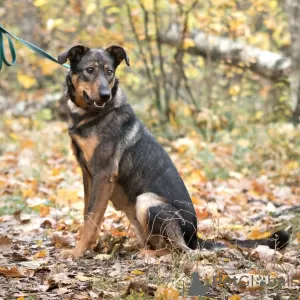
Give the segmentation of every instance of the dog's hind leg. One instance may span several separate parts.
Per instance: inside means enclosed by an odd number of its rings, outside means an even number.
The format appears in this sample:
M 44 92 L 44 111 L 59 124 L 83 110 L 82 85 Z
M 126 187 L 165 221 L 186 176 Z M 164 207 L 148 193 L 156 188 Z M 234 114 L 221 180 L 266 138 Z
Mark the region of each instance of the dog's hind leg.
M 185 222 L 179 211 L 164 198 L 154 193 L 146 193 L 137 197 L 136 206 L 136 216 L 143 229 L 146 238 L 152 248 L 159 249 L 171 246 L 171 248 L 179 249 L 185 251 L 190 251 L 190 249 L 185 242 L 182 229 L 180 223 Z
M 126 212 L 126 214 L 130 222 L 133 226 L 134 230 L 135 233 L 138 241 L 141 248 L 144 248 L 146 244 L 146 242 L 145 233 L 143 228 L 136 216 L 137 215 L 133 214 L 130 210 L 130 212 Z

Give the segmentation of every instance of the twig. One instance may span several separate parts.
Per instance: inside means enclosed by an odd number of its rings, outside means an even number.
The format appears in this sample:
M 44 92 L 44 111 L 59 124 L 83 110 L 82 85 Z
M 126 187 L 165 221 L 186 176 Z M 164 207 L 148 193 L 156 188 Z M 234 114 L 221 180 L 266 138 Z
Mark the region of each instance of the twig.
M 158 77 L 156 75 L 155 60 L 151 45 L 148 28 L 149 20 L 149 14 L 145 7 L 141 1 L 139 1 L 139 4 L 143 12 L 144 18 L 144 31 L 146 42 L 147 47 L 150 57 L 152 68 L 152 73 L 155 80 L 154 91 L 155 89 L 156 100 L 157 108 L 158 108 L 160 112 L 162 108 L 161 106 L 161 102 L 160 85 L 160 81 Z
M 127 12 L 129 20 L 130 25 L 137 43 L 141 58 L 145 66 L 147 76 L 152 86 L 154 86 L 154 83 L 153 78 L 151 73 L 150 68 L 147 61 L 146 56 L 144 52 L 142 44 L 139 38 L 134 24 L 131 15 L 131 10 L 130 5 L 128 2 L 128 0 L 125 1 L 126 4 Z
M 170 117 L 170 108 L 169 104 L 170 98 L 170 94 L 168 90 L 167 89 L 166 80 L 166 76 L 164 66 L 164 61 L 162 53 L 162 47 L 159 38 L 160 27 L 158 17 L 158 9 L 157 0 L 154 0 L 154 17 L 155 25 L 156 43 L 159 55 L 159 60 L 160 70 L 162 77 L 162 83 L 164 92 L 166 109 L 166 116 L 168 121 Z

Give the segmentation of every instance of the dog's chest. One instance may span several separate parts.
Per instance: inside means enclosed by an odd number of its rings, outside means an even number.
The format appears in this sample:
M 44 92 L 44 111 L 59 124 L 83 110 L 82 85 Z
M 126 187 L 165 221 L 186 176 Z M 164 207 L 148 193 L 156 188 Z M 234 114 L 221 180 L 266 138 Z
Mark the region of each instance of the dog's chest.
M 80 164 L 84 164 L 90 169 L 95 152 L 100 143 L 100 138 L 95 133 L 91 133 L 87 135 L 83 135 L 75 131 L 71 131 L 73 132 L 69 132 L 69 134 L 71 138 L 72 144 L 71 142 L 73 152 L 74 154 L 77 158 Z

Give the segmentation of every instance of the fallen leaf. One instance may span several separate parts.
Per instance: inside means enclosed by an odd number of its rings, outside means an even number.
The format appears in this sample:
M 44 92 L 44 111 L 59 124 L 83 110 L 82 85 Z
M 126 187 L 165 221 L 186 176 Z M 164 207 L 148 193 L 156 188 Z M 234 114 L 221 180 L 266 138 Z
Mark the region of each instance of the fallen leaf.
M 12 244 L 11 240 L 6 236 L 0 236 L 0 248 L 2 252 L 5 251 L 9 250 Z
M 33 259 L 43 258 L 47 256 L 47 251 L 45 250 L 44 250 L 37 252 L 33 257 Z
M 52 228 L 52 224 L 50 220 L 47 219 L 45 220 L 41 223 L 40 227 L 46 229 Z
M 54 232 L 52 236 L 52 241 L 54 244 L 56 248 L 68 247 L 72 246 L 75 242 L 75 238 L 74 238 L 73 234 L 72 234 L 68 232 L 62 232 L 64 233 L 58 232 Z
M 267 232 L 261 232 L 261 230 L 259 229 L 253 229 L 249 235 L 248 236 L 249 239 L 263 239 L 267 238 L 271 236 L 271 232 L 265 231 Z
M 57 290 L 57 294 L 60 295 L 62 295 L 68 293 L 70 290 L 66 288 L 60 288 Z
M 132 291 L 134 291 L 140 293 L 142 292 L 147 294 L 151 296 L 154 296 L 157 289 L 157 285 L 147 283 L 143 282 L 130 282 L 130 283 L 125 294 L 130 295 Z
M 30 269 L 33 269 L 34 270 L 39 268 L 43 263 L 42 261 L 38 260 L 34 260 L 32 261 L 28 261 L 20 262 L 21 265 Z
M 254 258 L 258 258 L 263 262 L 270 262 L 275 260 L 281 260 L 281 259 L 283 255 L 279 252 L 269 248 L 268 246 L 259 245 L 259 246 L 254 249 L 251 254 L 251 257 Z
M 131 274 L 136 275 L 143 275 L 144 273 L 145 272 L 136 269 L 132 271 L 131 270 Z
M 41 204 L 38 209 L 39 211 L 39 213 L 41 217 L 45 217 L 49 215 L 50 211 L 50 207 L 45 205 Z
M 1 267 L 0 268 L 0 274 L 2 274 L 6 276 L 7 277 L 21 277 L 22 275 L 19 270 L 16 266 L 15 266 L 11 268 Z
M 17 77 L 18 80 L 20 84 L 21 85 L 26 89 L 28 89 L 35 85 L 36 83 L 36 79 L 33 77 L 27 74 L 21 73 L 23 72 L 18 72 Z
M 108 254 L 98 254 L 98 255 L 94 257 L 94 259 L 102 261 L 107 261 L 111 259 L 112 257 L 112 255 Z
M 87 281 L 91 281 L 92 279 L 92 277 L 88 277 L 83 275 L 83 273 L 78 273 L 75 278 L 79 280 L 80 281 L 86 282 Z
M 155 294 L 155 299 L 160 300 L 175 300 L 179 299 L 179 293 L 176 289 L 171 287 L 159 286 Z

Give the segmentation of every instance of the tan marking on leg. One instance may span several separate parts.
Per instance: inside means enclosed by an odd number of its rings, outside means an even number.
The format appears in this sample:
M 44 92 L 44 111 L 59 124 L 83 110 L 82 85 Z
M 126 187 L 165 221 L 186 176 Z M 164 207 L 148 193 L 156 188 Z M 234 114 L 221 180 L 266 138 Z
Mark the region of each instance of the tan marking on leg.
M 146 244 L 146 240 L 143 227 L 142 227 L 140 223 L 136 217 L 133 217 L 129 214 L 127 214 L 127 216 L 132 225 L 133 225 L 134 231 L 136 235 L 138 241 L 141 248 L 144 248 Z
M 84 220 L 86 220 L 87 216 L 89 201 L 91 193 L 91 186 L 92 186 L 90 174 L 88 172 L 85 167 L 82 167 L 83 184 L 84 186 Z
M 112 194 L 114 184 L 109 182 L 103 177 L 99 177 L 99 181 L 93 182 L 92 191 L 92 196 L 90 201 L 94 201 L 94 205 L 91 212 L 88 215 L 86 219 L 82 230 L 80 239 L 76 245 L 75 249 L 72 250 L 73 257 L 77 258 L 81 257 L 90 246 L 94 244 L 97 235 L 100 230 L 104 215 L 110 198 Z

